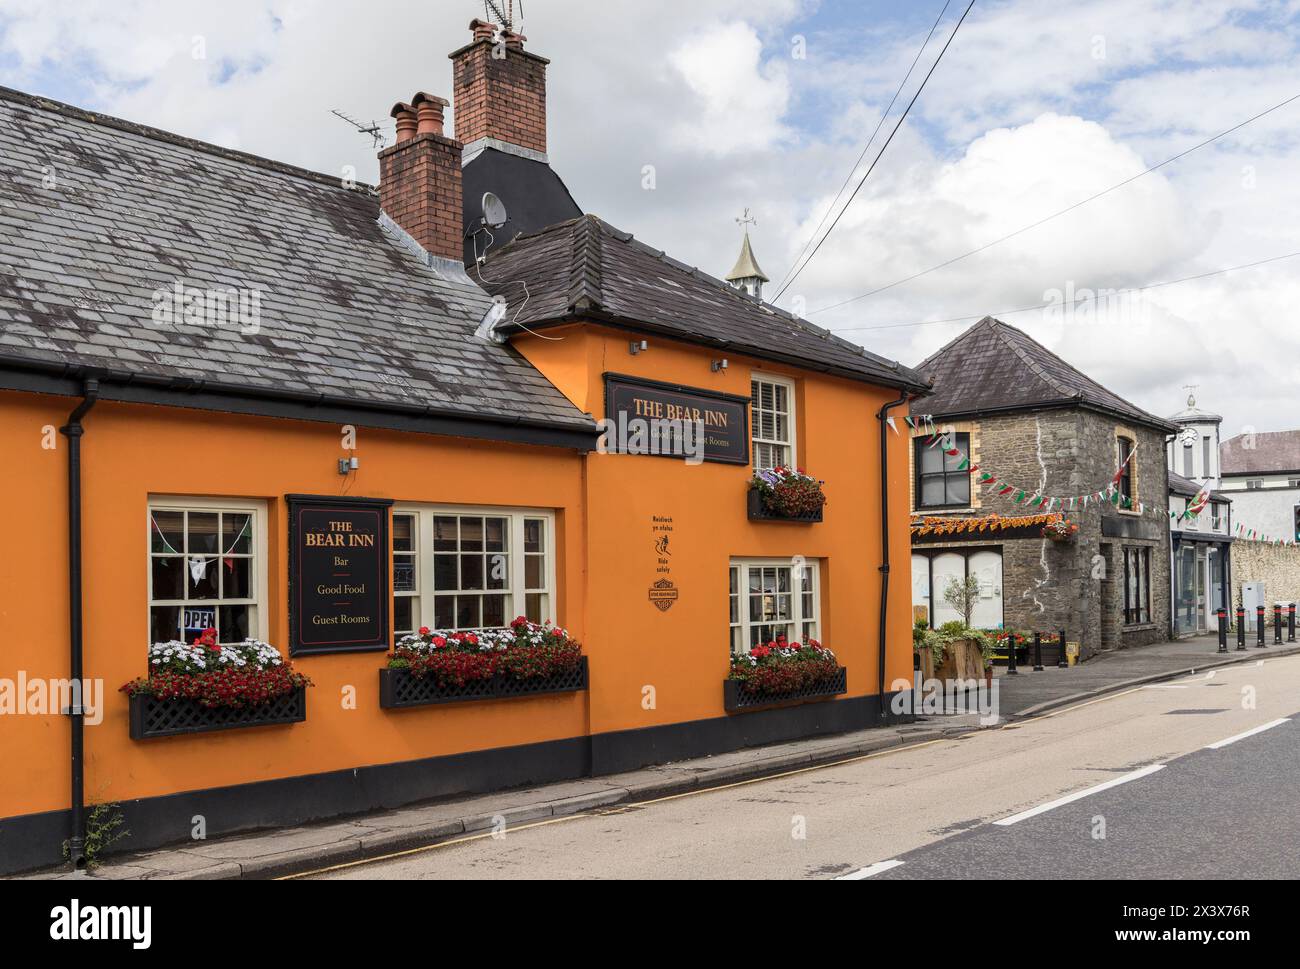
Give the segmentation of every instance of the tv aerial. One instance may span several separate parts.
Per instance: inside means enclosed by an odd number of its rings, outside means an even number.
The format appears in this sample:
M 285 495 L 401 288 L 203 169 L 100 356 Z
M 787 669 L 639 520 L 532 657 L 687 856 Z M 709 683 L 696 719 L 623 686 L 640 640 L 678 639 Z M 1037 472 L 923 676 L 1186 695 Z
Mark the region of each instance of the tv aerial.
M 367 126 L 339 110 L 334 109 L 330 112 L 354 127 L 360 132 L 373 138 L 375 148 L 385 147 L 386 139 L 378 124 L 373 121 Z
M 514 32 L 516 25 L 514 14 L 514 0 L 485 0 L 485 18 L 500 25 L 505 32 Z M 519 2 L 519 13 L 521 21 L 524 14 L 522 0 Z

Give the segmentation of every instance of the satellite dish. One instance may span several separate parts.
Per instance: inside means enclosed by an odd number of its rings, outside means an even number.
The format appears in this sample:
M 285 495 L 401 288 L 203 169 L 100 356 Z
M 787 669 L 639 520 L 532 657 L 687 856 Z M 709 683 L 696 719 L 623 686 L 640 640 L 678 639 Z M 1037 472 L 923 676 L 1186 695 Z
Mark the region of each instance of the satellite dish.
M 498 196 L 491 192 L 486 192 L 483 197 L 482 201 L 483 223 L 493 228 L 500 228 L 509 220 L 506 208 Z

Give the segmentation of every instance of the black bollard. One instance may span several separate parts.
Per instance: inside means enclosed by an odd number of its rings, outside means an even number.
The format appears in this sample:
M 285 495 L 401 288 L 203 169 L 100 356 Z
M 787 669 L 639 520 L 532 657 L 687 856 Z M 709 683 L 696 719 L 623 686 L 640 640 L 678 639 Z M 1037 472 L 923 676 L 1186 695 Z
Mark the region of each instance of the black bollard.
M 1257 629 L 1257 648 L 1265 648 L 1267 644 L 1266 641 L 1266 630 L 1265 607 L 1261 604 L 1256 607 Z
M 1292 643 L 1296 642 L 1296 612 L 1297 608 L 1296 603 L 1290 603 L 1288 609 L 1288 642 Z
M 1044 671 L 1042 660 L 1042 650 L 1041 633 L 1035 631 L 1034 636 L 1034 671 L 1039 672 Z
M 1245 607 L 1239 606 L 1236 610 L 1237 634 L 1237 651 L 1246 651 L 1246 626 L 1245 622 L 1246 612 Z
M 1019 675 L 1019 671 L 1017 667 L 1015 633 L 1009 633 L 1007 638 L 1008 650 L 1008 662 L 1007 675 Z
M 1227 638 L 1228 631 L 1227 612 L 1225 609 L 1221 608 L 1217 610 L 1219 641 L 1218 653 L 1224 654 L 1228 653 Z
M 1282 607 L 1281 603 L 1275 603 L 1274 608 L 1274 644 L 1279 645 L 1283 643 L 1282 628 Z
M 1058 668 L 1064 669 L 1069 667 L 1067 656 L 1066 647 L 1066 640 L 1065 629 L 1059 630 L 1059 643 Z

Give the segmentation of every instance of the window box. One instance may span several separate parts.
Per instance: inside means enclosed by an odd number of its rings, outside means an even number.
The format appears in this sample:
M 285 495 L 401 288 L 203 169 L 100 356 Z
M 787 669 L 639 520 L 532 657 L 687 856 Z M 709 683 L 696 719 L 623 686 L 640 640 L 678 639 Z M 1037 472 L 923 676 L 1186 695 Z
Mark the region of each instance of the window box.
M 839 666 L 836 673 L 824 679 L 807 684 L 800 688 L 782 693 L 757 692 L 751 689 L 747 683 L 733 679 L 724 680 L 724 709 L 731 713 L 782 705 L 791 705 L 831 699 L 847 692 L 847 669 Z
M 519 679 L 506 675 L 499 675 L 483 680 L 470 681 L 461 686 L 440 684 L 434 676 L 418 678 L 405 669 L 380 669 L 380 707 L 386 709 L 398 709 L 463 702 L 520 698 L 586 691 L 589 682 L 588 663 L 585 655 L 574 670 L 543 678 Z
M 812 524 L 824 522 L 824 508 L 818 508 L 813 512 L 802 515 L 794 516 L 786 515 L 771 509 L 764 503 L 761 493 L 757 488 L 751 488 L 747 495 L 748 507 L 748 518 L 752 521 L 770 521 L 800 524 Z
M 130 696 L 130 735 L 133 741 L 232 729 L 298 723 L 306 720 L 306 686 L 299 686 L 292 692 L 275 698 L 263 704 L 242 708 L 220 707 L 210 708 L 193 699 L 160 699 L 145 692 Z

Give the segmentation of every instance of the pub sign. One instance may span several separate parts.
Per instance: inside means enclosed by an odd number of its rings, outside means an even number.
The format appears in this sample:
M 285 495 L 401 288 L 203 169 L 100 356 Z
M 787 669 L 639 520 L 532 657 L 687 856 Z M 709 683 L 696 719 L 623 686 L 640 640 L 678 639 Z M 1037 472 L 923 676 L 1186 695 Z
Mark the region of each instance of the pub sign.
M 330 498 L 294 495 L 287 496 L 289 508 L 289 607 L 291 656 L 390 649 L 388 515 L 391 501 L 368 499 Z
M 647 454 L 742 465 L 749 464 L 749 442 L 748 423 L 750 398 L 708 390 L 606 373 L 606 417 L 603 440 L 608 453 Z

